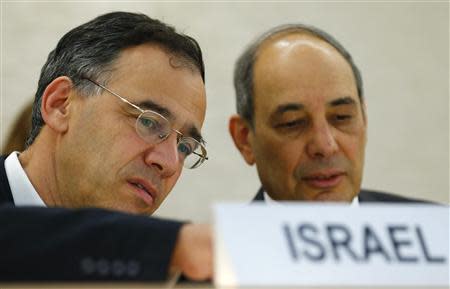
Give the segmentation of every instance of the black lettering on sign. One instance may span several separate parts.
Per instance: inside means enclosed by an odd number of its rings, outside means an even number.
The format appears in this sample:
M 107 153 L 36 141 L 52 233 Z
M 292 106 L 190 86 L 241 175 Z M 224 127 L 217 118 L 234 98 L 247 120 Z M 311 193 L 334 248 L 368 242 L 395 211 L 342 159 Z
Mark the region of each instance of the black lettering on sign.
M 364 245 L 363 243 L 364 249 L 364 260 L 366 261 L 370 261 L 371 256 L 375 254 L 381 254 L 388 262 L 392 261 L 388 254 L 379 238 L 378 238 L 376 234 L 369 225 L 365 225 L 367 226 L 364 226 L 363 237 Z
M 352 237 L 349 229 L 343 225 L 335 224 L 333 225 L 328 225 L 326 226 L 328 238 L 330 243 L 332 247 L 332 251 L 335 259 L 340 262 L 341 256 L 339 253 L 341 247 L 354 261 L 358 261 L 359 259 L 358 257 L 352 249 L 351 246 L 352 241 Z
M 296 261 L 298 260 L 298 256 L 297 251 L 295 247 L 292 233 L 289 225 L 288 224 L 284 224 L 283 226 L 283 230 L 287 243 L 289 251 L 293 260 Z
M 427 247 L 420 227 L 418 225 L 415 229 L 421 247 L 426 260 L 431 263 L 445 263 L 446 261 L 445 257 L 441 256 L 442 257 L 435 257 L 431 256 Z
M 301 251 L 303 255 L 312 261 L 322 261 L 325 257 L 325 250 L 323 246 L 317 238 L 317 233 L 318 231 L 316 227 L 312 224 L 305 223 L 300 225 L 298 229 L 298 234 L 301 241 L 306 245 L 308 244 L 310 246 L 305 246 L 305 249 Z
M 336 262 L 340 262 L 345 257 L 349 258 L 355 262 L 370 262 L 376 255 L 382 258 L 387 262 L 412 263 L 419 263 L 419 257 L 423 256 L 424 260 L 429 263 L 448 263 L 447 257 L 443 254 L 432 253 L 420 226 L 410 227 L 406 225 L 387 225 L 387 236 L 390 240 L 392 246 L 393 254 L 389 246 L 381 241 L 383 240 L 373 227 L 368 224 L 362 226 L 361 244 L 354 244 L 354 240 L 351 229 L 342 224 L 326 224 L 319 227 L 312 223 L 302 223 L 294 226 L 284 222 L 282 229 L 288 250 L 293 262 L 297 262 L 303 259 L 313 262 L 318 262 L 325 261 L 327 257 L 333 258 Z M 328 244 L 331 249 L 332 256 L 327 255 Z M 358 256 L 356 248 L 362 248 L 362 254 Z
M 406 256 L 400 253 L 402 248 L 410 247 L 411 245 L 411 240 L 407 238 L 402 238 L 397 234 L 403 232 L 408 231 L 408 227 L 401 225 L 397 225 L 399 226 L 388 226 L 389 237 L 390 237 L 394 250 L 396 256 L 398 260 L 398 261 L 403 262 L 410 263 L 414 263 L 418 262 L 418 258 L 415 256 Z

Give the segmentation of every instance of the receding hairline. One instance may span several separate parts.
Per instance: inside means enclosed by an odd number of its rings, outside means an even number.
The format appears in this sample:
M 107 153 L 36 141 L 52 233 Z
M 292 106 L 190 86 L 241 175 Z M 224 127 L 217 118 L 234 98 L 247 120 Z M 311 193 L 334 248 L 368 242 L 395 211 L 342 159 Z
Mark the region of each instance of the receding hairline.
M 254 56 L 254 61 L 253 66 L 257 63 L 258 57 L 261 53 L 263 51 L 281 39 L 291 36 L 305 37 L 305 39 L 317 40 L 321 42 L 331 48 L 344 58 L 345 61 L 348 62 L 339 50 L 334 47 L 329 41 L 317 34 L 304 28 L 294 27 L 290 27 L 292 28 L 287 28 L 274 33 L 268 36 L 261 41 L 257 47 Z
M 106 85 L 110 81 L 111 81 L 115 72 L 117 71 L 120 59 L 123 57 L 125 52 L 131 49 L 143 46 L 148 46 L 156 48 L 160 50 L 168 56 L 168 63 L 172 68 L 177 69 L 186 69 L 190 70 L 194 74 L 199 74 L 201 77 L 201 71 L 196 65 L 194 60 L 189 58 L 189 56 L 185 55 L 177 51 L 173 51 L 164 45 L 160 43 L 156 42 L 147 42 L 136 45 L 127 47 L 121 50 L 111 62 L 107 64 L 103 73 L 106 74 L 99 81 Z M 203 78 L 202 80 L 203 84 L 204 82 Z
M 254 53 L 252 68 L 252 82 L 253 90 L 252 94 L 253 110 L 255 110 L 256 104 L 256 97 L 255 93 L 256 81 L 255 77 L 257 73 L 255 68 L 261 66 L 260 60 L 264 59 L 264 57 L 260 58 L 260 56 L 266 52 L 270 53 L 270 49 L 274 49 L 274 45 L 279 41 L 291 37 L 297 37 L 294 41 L 298 39 L 309 41 L 317 41 L 319 46 L 324 45 L 325 48 L 333 51 L 334 56 L 339 58 L 348 67 L 352 80 L 357 91 L 357 97 L 361 103 L 361 107 L 363 106 L 364 100 L 359 94 L 358 89 L 358 81 L 351 63 L 342 53 L 342 52 L 326 39 L 321 36 L 316 34 L 312 31 L 306 30 L 303 28 L 294 27 L 279 31 L 262 38 L 258 44 Z M 267 68 L 267 62 L 263 66 Z
M 316 42 L 319 46 L 324 45 L 325 49 L 329 49 L 347 65 L 349 69 L 353 79 L 355 86 L 358 87 L 357 78 L 354 70 L 351 63 L 339 49 L 335 47 L 333 43 L 331 43 L 325 38 L 311 31 L 304 28 L 295 27 L 291 27 L 279 31 L 269 35 L 262 39 L 256 49 L 254 55 L 252 68 L 253 72 L 253 90 L 255 87 L 255 76 L 256 72 L 255 67 L 257 67 L 259 63 L 259 56 L 271 48 L 273 48 L 277 41 L 291 37 L 296 37 L 297 39 L 309 41 Z M 358 95 L 362 103 L 364 100 Z M 253 102 L 255 101 L 255 97 L 253 94 Z

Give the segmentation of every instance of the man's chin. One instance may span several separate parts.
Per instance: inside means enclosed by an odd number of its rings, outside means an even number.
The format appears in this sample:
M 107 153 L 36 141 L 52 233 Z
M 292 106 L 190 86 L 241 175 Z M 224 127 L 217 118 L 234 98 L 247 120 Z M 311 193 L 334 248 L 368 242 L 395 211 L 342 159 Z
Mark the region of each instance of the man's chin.
M 349 188 L 335 187 L 323 189 L 312 188 L 308 186 L 298 186 L 292 191 L 288 194 L 274 196 L 268 193 L 272 199 L 280 201 L 293 201 L 316 202 L 340 202 L 351 203 L 354 197 L 350 191 Z
M 352 202 L 353 197 L 352 197 L 347 194 L 342 194 L 342 191 L 338 192 L 338 191 L 331 190 L 327 191 L 316 192 L 312 194 L 309 196 L 305 196 L 305 200 L 307 201 L 328 202 L 343 202 L 348 203 Z
M 115 208 L 117 209 L 112 208 L 112 210 L 116 210 L 121 212 L 135 215 L 145 215 L 149 216 L 152 215 L 155 210 L 156 209 L 150 208 L 132 208 L 126 207 L 128 208 Z
M 133 207 L 133 202 L 131 202 L 126 206 L 125 206 L 118 204 L 100 204 L 97 206 L 94 205 L 93 207 L 124 213 L 136 215 L 148 215 L 148 216 L 152 215 L 155 210 L 156 212 L 156 208 L 150 207 L 144 204 L 140 203 L 135 203 Z

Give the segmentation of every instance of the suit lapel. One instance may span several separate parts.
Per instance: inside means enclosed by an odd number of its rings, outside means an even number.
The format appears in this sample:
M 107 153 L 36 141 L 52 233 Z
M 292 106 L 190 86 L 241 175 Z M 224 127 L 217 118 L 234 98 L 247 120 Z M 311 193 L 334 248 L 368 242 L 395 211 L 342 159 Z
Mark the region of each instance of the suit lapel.
M 5 162 L 6 156 L 0 156 L 0 204 L 6 203 L 10 203 L 14 204 L 14 203 L 11 190 L 9 184 L 5 168 Z
M 262 201 L 266 200 L 264 198 L 264 191 L 262 187 L 261 186 L 257 193 L 255 197 L 254 197 L 252 201 Z

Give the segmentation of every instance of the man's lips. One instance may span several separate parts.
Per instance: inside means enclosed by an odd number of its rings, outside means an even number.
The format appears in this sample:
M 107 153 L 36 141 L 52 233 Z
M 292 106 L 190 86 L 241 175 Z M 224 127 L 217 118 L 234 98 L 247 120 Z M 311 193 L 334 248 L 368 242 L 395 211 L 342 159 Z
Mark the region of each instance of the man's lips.
M 327 171 L 325 172 L 318 172 L 310 174 L 306 176 L 302 177 L 302 180 L 308 184 L 309 186 L 321 189 L 331 188 L 336 186 L 341 182 L 345 175 L 345 173 L 341 171 Z
M 148 182 L 144 180 L 140 179 L 130 179 L 132 180 L 128 180 L 128 184 L 132 187 L 132 191 L 139 197 L 149 206 L 155 205 L 154 204 L 155 200 L 158 194 L 157 195 L 157 190 Z

